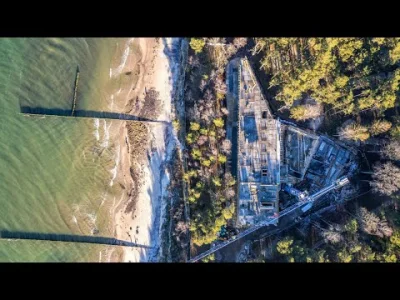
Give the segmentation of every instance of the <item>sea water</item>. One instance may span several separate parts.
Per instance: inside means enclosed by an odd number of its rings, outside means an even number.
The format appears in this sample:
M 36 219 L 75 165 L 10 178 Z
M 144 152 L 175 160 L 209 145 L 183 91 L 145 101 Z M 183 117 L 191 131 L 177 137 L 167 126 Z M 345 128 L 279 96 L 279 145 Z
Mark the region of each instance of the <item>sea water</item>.
M 69 110 L 72 106 L 76 70 L 79 65 L 80 73 L 77 97 L 77 109 L 81 110 L 108 111 L 112 108 L 114 76 L 119 70 L 113 71 L 112 61 L 115 57 L 116 49 L 126 44 L 126 39 L 45 38 L 0 38 L 0 230 L 30 232 L 89 235 L 114 237 L 110 212 L 112 201 L 120 191 L 115 183 L 116 167 L 119 162 L 118 146 L 110 140 L 109 131 L 112 122 L 121 122 L 117 120 L 81 119 L 48 117 L 44 118 L 28 117 L 19 114 L 21 105 L 26 106 Z M 100 252 L 105 246 L 42 241 L 10 241 L 2 239 L 0 243 L 0 261 L 98 261 Z M 116 65 L 122 60 L 127 58 L 119 56 Z

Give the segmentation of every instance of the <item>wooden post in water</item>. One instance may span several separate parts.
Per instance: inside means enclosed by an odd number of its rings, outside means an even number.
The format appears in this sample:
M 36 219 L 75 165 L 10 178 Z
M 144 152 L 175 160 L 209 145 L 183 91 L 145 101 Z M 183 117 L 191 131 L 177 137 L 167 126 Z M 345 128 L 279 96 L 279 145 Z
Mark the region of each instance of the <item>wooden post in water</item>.
M 72 108 L 71 116 L 74 116 L 74 114 L 76 106 L 77 91 L 79 79 L 80 70 L 79 72 L 79 66 L 77 66 L 76 72 L 75 85 L 74 90 L 74 94 Z

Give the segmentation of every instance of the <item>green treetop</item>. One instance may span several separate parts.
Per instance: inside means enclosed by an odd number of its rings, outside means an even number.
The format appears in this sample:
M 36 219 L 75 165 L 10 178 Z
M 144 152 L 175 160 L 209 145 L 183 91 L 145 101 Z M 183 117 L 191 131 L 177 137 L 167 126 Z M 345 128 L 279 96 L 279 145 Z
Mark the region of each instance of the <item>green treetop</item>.
M 200 130 L 200 134 L 204 135 L 208 135 L 208 130 L 204 128 L 201 128 Z
M 378 135 L 386 132 L 389 131 L 392 126 L 391 122 L 384 120 L 375 120 L 377 121 L 373 122 L 370 128 L 370 132 L 372 136 Z
M 353 234 L 355 234 L 357 232 L 358 228 L 358 224 L 356 219 L 352 219 L 350 222 L 345 225 L 345 230 Z
M 202 154 L 200 150 L 201 149 L 192 149 L 192 150 L 191 154 L 193 159 L 198 160 L 200 160 L 201 156 L 202 158 Z
M 219 128 L 222 128 L 224 126 L 224 122 L 222 118 L 215 118 L 217 119 L 213 120 L 214 125 Z
M 218 157 L 218 161 L 221 163 L 225 163 L 227 161 L 227 157 L 225 155 L 219 154 Z
M 216 176 L 212 178 L 212 180 L 215 186 L 219 187 L 222 186 L 221 181 L 219 177 Z
M 289 237 L 285 237 L 285 238 L 277 243 L 277 252 L 283 255 L 288 255 L 292 254 L 293 250 L 292 246 L 294 241 L 293 240 L 293 239 Z
M 207 159 L 203 160 L 202 159 L 201 163 L 203 166 L 208 167 L 211 165 L 211 161 L 209 160 L 205 160 Z
M 196 54 L 201 53 L 205 45 L 205 40 L 202 38 L 191 38 L 190 45 L 190 47 L 194 50 Z
M 194 131 L 198 131 L 200 128 L 200 124 L 199 124 L 195 122 L 190 122 L 190 130 Z

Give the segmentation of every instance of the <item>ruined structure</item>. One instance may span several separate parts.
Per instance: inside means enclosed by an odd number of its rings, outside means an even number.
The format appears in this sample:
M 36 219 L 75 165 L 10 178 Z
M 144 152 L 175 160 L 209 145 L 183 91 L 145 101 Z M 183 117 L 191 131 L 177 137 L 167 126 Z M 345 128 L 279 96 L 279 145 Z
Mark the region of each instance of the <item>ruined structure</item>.
M 229 63 L 227 73 L 227 83 L 228 87 L 227 104 L 229 112 L 227 127 L 228 137 L 232 142 L 232 156 L 228 167 L 238 179 L 238 190 L 237 217 L 238 225 L 250 225 L 264 221 L 277 215 L 281 209 L 294 204 L 298 199 L 294 193 L 288 193 L 289 189 L 303 191 L 308 194 L 317 193 L 354 169 L 355 151 L 328 137 L 319 135 L 309 130 L 300 128 L 295 124 L 274 117 L 263 94 L 251 67 L 246 59 L 236 59 Z

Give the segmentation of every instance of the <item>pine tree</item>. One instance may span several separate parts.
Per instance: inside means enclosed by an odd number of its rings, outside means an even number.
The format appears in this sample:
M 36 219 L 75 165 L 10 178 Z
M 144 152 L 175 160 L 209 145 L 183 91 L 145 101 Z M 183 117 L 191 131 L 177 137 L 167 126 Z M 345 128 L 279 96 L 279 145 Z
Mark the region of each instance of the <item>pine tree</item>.
M 350 124 L 341 128 L 339 131 L 339 135 L 340 139 L 358 141 L 363 141 L 367 140 L 370 136 L 369 131 L 368 133 L 368 128 L 359 124 Z
M 290 117 L 298 121 L 302 121 L 319 117 L 321 113 L 320 107 L 316 105 L 310 105 L 306 104 L 308 105 L 301 105 L 294 107 L 293 106 L 290 110 L 291 114 Z
M 372 176 L 373 180 L 370 184 L 375 192 L 380 194 L 391 195 L 399 191 L 400 187 L 400 168 L 390 162 L 383 163 L 385 164 L 378 163 L 373 166 L 374 173 Z
M 390 140 L 382 149 L 382 155 L 385 159 L 386 158 L 393 160 L 400 160 L 400 140 Z
M 392 126 L 391 122 L 384 120 L 375 120 L 377 121 L 373 122 L 369 130 L 372 136 L 378 135 L 386 132 L 389 131 Z

